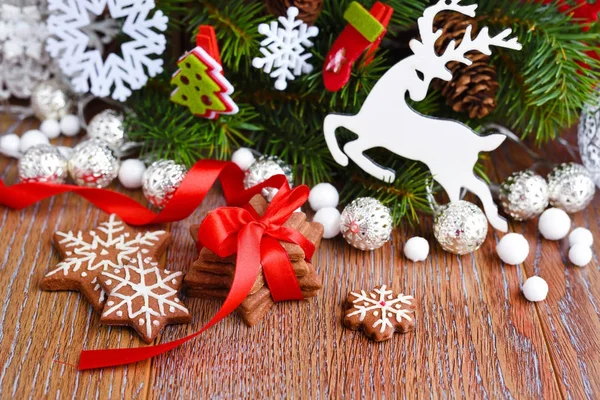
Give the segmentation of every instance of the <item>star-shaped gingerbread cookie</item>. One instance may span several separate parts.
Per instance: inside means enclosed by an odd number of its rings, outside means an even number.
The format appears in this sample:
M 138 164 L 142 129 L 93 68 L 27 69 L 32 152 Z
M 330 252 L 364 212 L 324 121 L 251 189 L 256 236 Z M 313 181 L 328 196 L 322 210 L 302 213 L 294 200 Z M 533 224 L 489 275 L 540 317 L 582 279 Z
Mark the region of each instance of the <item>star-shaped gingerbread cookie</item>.
M 364 334 L 371 339 L 378 342 L 390 339 L 395 332 L 405 333 L 414 330 L 415 326 L 414 315 L 416 307 L 415 300 L 412 296 L 401 294 L 396 294 L 391 290 L 387 289 L 386 285 L 376 287 L 372 292 L 367 293 L 363 290 L 350 292 L 346 304 L 346 310 L 344 320 L 344 324 L 349 328 L 353 330 L 363 330 Z
M 157 231 L 141 233 L 126 225 L 115 215 L 110 215 L 109 220 L 89 232 L 55 232 L 54 237 L 54 242 L 63 259 L 56 267 L 48 272 L 42 280 L 41 287 L 45 290 L 69 290 L 80 291 L 92 305 L 97 312 L 101 311 L 104 305 L 105 295 L 97 279 L 100 272 L 122 267 L 125 261 L 139 252 L 155 261 L 163 254 L 171 240 L 170 234 L 164 231 Z
M 186 323 L 191 320 L 191 315 L 178 297 L 178 293 L 181 287 L 183 279 L 183 273 L 161 269 L 150 257 L 146 257 L 139 251 L 136 256 L 131 258 L 123 267 L 101 272 L 99 279 L 100 283 L 107 294 L 107 299 L 101 315 L 101 322 L 108 325 L 127 325 L 135 329 L 147 343 L 152 342 L 164 326 L 169 324 Z

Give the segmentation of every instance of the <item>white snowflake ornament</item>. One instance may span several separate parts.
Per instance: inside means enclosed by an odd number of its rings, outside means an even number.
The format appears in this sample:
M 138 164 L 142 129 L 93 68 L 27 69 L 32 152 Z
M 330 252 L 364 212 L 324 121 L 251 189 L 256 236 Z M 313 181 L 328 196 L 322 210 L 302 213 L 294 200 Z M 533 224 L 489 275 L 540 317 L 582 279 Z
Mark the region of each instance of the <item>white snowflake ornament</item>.
M 133 91 L 139 89 L 145 85 L 149 77 L 153 77 L 163 71 L 163 60 L 151 57 L 163 55 L 166 45 L 165 36 L 161 33 L 167 29 L 168 18 L 158 9 L 148 18 L 156 6 L 153 0 L 48 0 L 48 6 L 51 13 L 48 19 L 48 30 L 54 36 L 48 39 L 46 48 L 52 57 L 56 58 L 61 69 L 71 80 L 74 90 L 81 93 L 89 92 L 99 97 L 112 96 L 114 100 L 125 101 Z M 113 52 L 104 57 L 102 44 L 110 41 L 119 33 L 115 28 L 117 20 L 123 20 L 121 33 L 133 39 L 122 44 L 120 48 L 122 57 Z M 107 8 L 111 18 L 107 20 L 99 19 Z
M 300 11 L 295 7 L 288 7 L 287 12 L 287 18 L 282 16 L 278 18 L 280 27 L 276 21 L 272 21 L 268 24 L 264 23 L 259 25 L 258 32 L 267 37 L 260 44 L 263 57 L 257 57 L 253 59 L 252 64 L 255 68 L 261 69 L 276 79 L 274 87 L 278 90 L 285 90 L 287 86 L 287 81 L 292 80 L 304 73 L 310 73 L 314 67 L 306 62 L 313 54 L 305 53 L 306 48 L 312 47 L 314 43 L 308 39 L 318 36 L 319 30 L 315 25 L 310 27 L 301 20 L 296 19 Z

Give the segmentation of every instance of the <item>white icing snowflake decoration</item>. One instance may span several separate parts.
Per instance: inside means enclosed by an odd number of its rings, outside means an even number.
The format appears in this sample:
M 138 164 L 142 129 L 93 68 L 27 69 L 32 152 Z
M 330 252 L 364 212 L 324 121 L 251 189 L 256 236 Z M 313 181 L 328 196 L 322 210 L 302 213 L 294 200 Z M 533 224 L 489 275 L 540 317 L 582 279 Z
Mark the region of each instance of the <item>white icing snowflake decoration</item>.
M 140 252 L 136 256 L 124 265 L 123 269 L 118 269 L 113 272 L 103 272 L 101 277 L 103 285 L 107 288 L 109 295 L 102 317 L 103 321 L 116 319 L 130 322 L 147 341 L 155 337 L 162 326 L 170 322 L 168 317 L 181 320 L 181 316 L 189 316 L 189 312 L 178 298 L 178 291 L 182 282 L 182 273 L 160 269 L 157 264 L 149 258 L 145 258 Z
M 12 95 L 21 98 L 28 98 L 35 87 L 39 82 L 48 79 L 50 72 L 48 67 L 49 58 L 44 49 L 44 44 L 47 34 L 46 26 L 39 6 L 32 5 L 23 7 L 7 4 L 0 4 L 0 100 L 8 99 Z
M 289 7 L 287 11 L 287 18 L 282 16 L 278 18 L 281 28 L 275 20 L 268 24 L 259 24 L 258 32 L 267 37 L 260 44 L 263 57 L 257 57 L 253 59 L 252 64 L 255 68 L 261 68 L 273 78 L 277 78 L 274 87 L 280 91 L 286 89 L 288 80 L 294 80 L 295 76 L 299 76 L 303 73 L 310 73 L 314 68 L 305 61 L 313 55 L 309 53 L 305 53 L 305 49 L 314 46 L 309 38 L 318 36 L 319 28 L 313 26 L 309 27 L 301 20 L 295 20 L 299 13 L 297 7 Z
M 393 328 L 393 324 L 389 321 L 391 317 L 395 317 L 396 321 L 400 322 L 403 318 L 410 322 L 413 319 L 408 315 L 413 311 L 402 306 L 402 304 L 410 306 L 414 297 L 410 296 L 399 294 L 394 298 L 392 290 L 387 290 L 384 284 L 381 288 L 375 288 L 373 292 L 367 294 L 363 289 L 360 293 L 350 292 L 356 298 L 353 302 L 356 311 L 346 314 L 347 318 L 358 314 L 362 323 L 368 313 L 372 313 L 372 315 L 379 318 L 373 324 L 373 328 L 380 326 L 380 332 L 384 332 L 387 327 Z
M 151 18 L 147 18 L 156 6 L 153 0 L 48 0 L 48 6 L 51 13 L 48 19 L 48 28 L 53 37 L 48 38 L 46 48 L 50 55 L 58 59 L 59 66 L 66 75 L 70 77 L 75 91 L 83 93 L 90 92 L 96 96 L 105 97 L 111 95 L 114 100 L 124 101 L 130 96 L 133 90 L 139 89 L 145 85 L 149 76 L 153 77 L 163 71 L 163 60 L 150 57 L 162 55 L 167 41 L 161 32 L 166 31 L 168 19 L 160 10 L 155 11 Z M 120 47 L 122 57 L 112 52 L 103 60 L 102 47 L 95 31 L 104 29 L 106 34 L 113 35 L 115 23 L 108 23 L 96 20 L 107 8 L 112 20 L 123 19 L 122 33 L 133 39 L 124 43 Z

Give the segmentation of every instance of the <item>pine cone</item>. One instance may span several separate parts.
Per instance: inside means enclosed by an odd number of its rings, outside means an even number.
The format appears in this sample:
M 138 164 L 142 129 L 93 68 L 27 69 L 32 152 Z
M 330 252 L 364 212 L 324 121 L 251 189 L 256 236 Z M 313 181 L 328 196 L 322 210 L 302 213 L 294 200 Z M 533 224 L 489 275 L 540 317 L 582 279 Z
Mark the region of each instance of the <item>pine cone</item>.
M 295 5 L 299 10 L 299 18 L 309 25 L 313 25 L 316 20 L 319 16 L 323 7 L 323 0 L 265 0 L 268 11 L 272 14 L 278 16 L 285 16 L 288 8 Z
M 449 82 L 438 80 L 434 83 L 446 99 L 446 103 L 455 111 L 468 113 L 471 119 L 482 119 L 496 108 L 496 96 L 499 86 L 496 77 L 496 68 L 490 64 L 490 57 L 479 52 L 469 52 L 466 56 L 474 63 L 470 66 L 457 62 L 450 62 L 447 66 L 453 74 L 453 79 Z M 477 20 L 457 13 L 446 12 L 438 15 L 434 24 L 436 29 L 443 29 L 444 32 L 435 45 L 436 52 L 441 55 L 453 39 L 457 46 L 461 43 L 468 25 L 473 25 L 472 35 L 477 35 Z

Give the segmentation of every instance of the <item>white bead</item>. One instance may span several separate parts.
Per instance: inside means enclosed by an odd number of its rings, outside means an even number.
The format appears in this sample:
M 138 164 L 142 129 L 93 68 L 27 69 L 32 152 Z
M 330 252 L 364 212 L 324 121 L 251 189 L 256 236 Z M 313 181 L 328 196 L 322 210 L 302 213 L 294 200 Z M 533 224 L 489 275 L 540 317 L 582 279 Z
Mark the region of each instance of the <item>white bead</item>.
M 332 238 L 336 236 L 340 233 L 341 228 L 340 224 L 340 220 L 341 214 L 336 208 L 332 207 L 327 207 L 319 210 L 315 215 L 312 222 L 317 222 L 322 224 L 324 228 L 323 238 L 327 239 Z
M 48 119 L 44 121 L 43 121 L 40 126 L 40 131 L 46 135 L 49 139 L 54 139 L 58 137 L 60 135 L 61 131 L 60 125 L 58 121 L 52 119 Z
M 593 257 L 593 253 L 591 247 L 587 245 L 582 243 L 583 244 L 576 244 L 571 247 L 568 254 L 569 260 L 575 265 L 579 267 L 583 267 L 587 265 L 591 262 Z
M 513 265 L 522 264 L 526 259 L 529 253 L 529 244 L 523 235 L 515 233 L 510 233 L 503 236 L 496 248 L 497 253 L 501 260 L 506 264 Z
M 565 238 L 568 234 L 571 226 L 571 222 L 570 218 L 566 212 L 557 208 L 550 208 L 543 212 L 539 219 L 538 226 L 540 232 L 545 239 L 550 240 L 559 240 Z
M 60 123 L 60 128 L 62 133 L 66 136 L 70 137 L 75 136 L 79 133 L 81 128 L 79 118 L 75 115 L 69 114 L 61 118 Z
M 309 203 L 311 207 L 314 211 L 318 211 L 323 208 L 328 207 L 337 207 L 339 202 L 339 194 L 337 190 L 334 186 L 329 183 L 319 183 L 312 188 L 310 192 L 309 199 Z
M 20 152 L 20 137 L 17 135 L 12 133 L 0 136 L 0 153 L 1 153 L 9 157 L 20 158 L 19 150 Z
M 540 277 L 536 276 L 532 276 L 526 280 L 522 287 L 522 291 L 526 299 L 532 302 L 536 302 L 545 300 L 547 296 L 549 290 L 548 285 L 546 281 Z
M 255 161 L 255 157 L 251 150 L 247 148 L 243 147 L 235 151 L 232 155 L 232 161 L 237 165 L 245 172 Z
M 25 153 L 28 149 L 36 145 L 41 144 L 49 144 L 49 139 L 41 131 L 37 130 L 29 130 L 22 135 L 20 142 L 20 149 L 21 153 Z
M 136 189 L 142 187 L 143 177 L 144 173 L 146 170 L 146 165 L 141 160 L 137 159 L 129 159 L 122 162 L 119 171 L 119 175 L 118 175 L 120 183 L 125 187 L 131 189 Z
M 576 244 L 582 244 L 586 245 L 590 247 L 593 245 L 593 237 L 592 233 L 587 228 L 580 227 L 573 230 L 569 236 L 569 246 L 573 246 Z
M 421 237 L 411 237 L 405 244 L 404 249 L 404 253 L 406 257 L 410 260 L 414 262 L 424 261 L 428 256 L 430 248 L 429 244 L 427 240 Z

